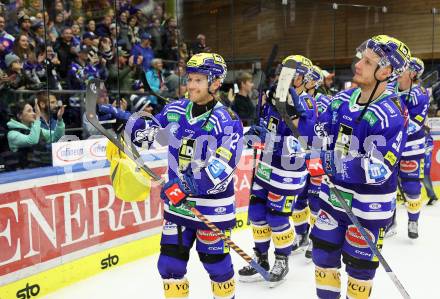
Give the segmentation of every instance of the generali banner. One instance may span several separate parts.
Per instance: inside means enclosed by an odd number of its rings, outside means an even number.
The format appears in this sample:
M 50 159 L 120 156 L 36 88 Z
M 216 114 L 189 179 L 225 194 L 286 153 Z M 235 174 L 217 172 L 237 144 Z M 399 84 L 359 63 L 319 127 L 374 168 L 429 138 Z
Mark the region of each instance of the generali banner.
M 0 194 L 0 270 L 0 286 L 56 266 L 64 262 L 80 258 L 98 252 L 108 244 L 113 246 L 161 232 L 163 204 L 159 197 L 159 186 L 152 186 L 150 200 L 130 203 L 116 199 L 108 174 L 109 168 L 97 171 L 85 171 L 71 174 L 69 179 L 65 178 L 68 174 L 48 179 L 43 178 L 36 181 L 22 181 L 19 188 Z M 238 208 L 247 206 L 251 179 L 251 155 L 242 156 L 235 178 L 236 195 Z M 158 174 L 163 174 L 167 168 L 162 166 L 152 169 Z

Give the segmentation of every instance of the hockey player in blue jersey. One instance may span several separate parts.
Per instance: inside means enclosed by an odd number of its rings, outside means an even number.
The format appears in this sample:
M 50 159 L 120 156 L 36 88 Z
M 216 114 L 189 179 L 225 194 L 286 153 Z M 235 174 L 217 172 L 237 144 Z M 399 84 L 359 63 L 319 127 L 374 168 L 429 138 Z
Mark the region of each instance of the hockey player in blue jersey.
M 161 197 L 164 201 L 164 219 L 158 268 L 164 284 L 165 298 L 188 298 L 189 283 L 185 276 L 191 247 L 195 243 L 199 257 L 210 277 L 212 285 L 213 297 L 217 299 L 227 299 L 234 298 L 235 290 L 234 272 L 228 246 L 189 210 L 182 205 L 184 201 L 195 207 L 228 236 L 235 225 L 235 199 L 233 181 L 234 171 L 241 157 L 243 128 L 240 121 L 233 112 L 216 100 L 216 94 L 226 75 L 226 63 L 220 55 L 212 53 L 198 53 L 187 62 L 187 83 L 189 98 L 183 98 L 169 104 L 155 117 L 157 121 L 147 120 L 142 118 L 130 119 L 126 127 L 135 145 L 150 146 L 155 138 L 161 142 L 161 135 L 167 134 L 168 154 L 168 181 L 162 188 Z
M 265 143 L 265 147 L 259 161 L 251 191 L 251 195 L 249 211 L 249 218 L 252 224 L 253 237 L 255 244 L 254 251 L 258 262 L 265 269 L 269 270 L 268 251 L 272 238 L 275 249 L 275 261 L 270 273 L 269 286 L 273 287 L 282 282 L 288 271 L 288 257 L 291 253 L 294 241 L 294 232 L 289 222 L 289 218 L 296 198 L 303 188 L 306 182 L 307 171 L 303 163 L 298 166 L 294 155 L 302 149 L 298 140 L 292 136 L 292 132 L 283 121 L 273 104 L 268 100 L 263 107 L 262 118 L 259 125 L 252 126 L 246 135 L 258 135 Z M 292 61 L 298 65 L 297 73 L 293 80 L 291 89 L 296 89 L 296 93 L 301 93 L 300 100 L 307 116 L 311 121 L 316 121 L 316 106 L 313 99 L 304 92 L 305 75 L 311 70 L 312 62 L 307 58 L 300 55 L 290 55 L 283 60 L 283 64 Z M 259 280 L 259 274 L 250 265 L 239 270 L 239 280 L 248 282 Z
M 410 57 L 410 51 L 406 45 L 398 40 L 385 35 L 375 36 L 363 43 L 359 49 L 360 59 L 356 64 L 353 80 L 360 88 L 343 91 L 335 95 L 328 109 L 320 115 L 317 123 L 311 123 L 305 116 L 297 97 L 294 97 L 294 106 L 286 106 L 294 124 L 303 136 L 309 137 L 308 142 L 312 142 L 311 137 L 323 136 L 327 147 L 322 151 L 312 153 L 311 157 L 319 155 L 320 168 L 339 191 L 370 236 L 372 241 L 380 250 L 382 246 L 385 227 L 389 224 L 395 208 L 397 181 L 397 167 L 406 139 L 407 112 L 399 97 L 386 90 L 387 80 L 402 73 L 407 68 Z M 320 208 L 315 225 L 311 233 L 313 244 L 312 258 L 315 265 L 315 275 L 318 298 L 340 298 L 341 283 L 340 279 L 341 255 L 348 275 L 347 298 L 369 298 L 378 262 L 357 228 L 352 224 L 345 211 L 323 179 L 320 194 Z M 309 167 L 311 175 L 323 173 L 314 171 L 314 167 Z
M 307 248 L 311 243 L 308 236 L 309 230 L 314 224 L 318 210 L 319 210 L 318 201 L 311 197 L 314 194 L 319 194 L 319 188 L 316 184 L 319 178 L 311 178 L 308 175 L 307 182 L 303 190 L 298 196 L 295 202 L 292 217 L 295 228 L 295 239 L 292 251 L 293 254 L 300 252 Z M 317 107 L 316 112 L 318 116 L 319 106 L 314 97 L 316 88 L 322 84 L 324 77 L 320 68 L 314 65 L 313 65 L 308 73 L 306 74 L 304 82 L 304 93 L 307 93 L 313 100 Z
M 305 235 L 309 230 L 308 225 L 312 229 L 316 220 L 317 214 L 319 210 L 319 195 L 322 176 L 316 176 L 314 177 L 308 176 L 307 184 L 302 194 L 298 198 L 295 204 L 295 209 L 292 217 L 295 224 L 296 237 L 293 252 L 297 249 L 307 246 L 305 253 L 305 257 L 310 261 L 312 254 L 313 243 L 309 241 L 307 235 Z M 313 64 L 311 72 L 307 76 L 307 82 L 305 86 L 307 93 L 315 98 L 318 111 L 318 115 L 325 111 L 331 102 L 331 98 L 328 96 L 316 91 L 319 86 L 323 84 L 324 76 L 322 70 L 317 66 Z M 295 221 L 298 212 L 297 211 L 304 207 L 306 199 L 310 209 L 309 223 L 301 223 L 301 221 Z
M 399 93 L 401 97 L 408 109 L 409 114 L 408 137 L 404 149 L 400 163 L 400 170 L 399 175 L 403 192 L 407 201 L 408 223 L 408 237 L 412 239 L 418 238 L 418 221 L 422 207 L 421 188 L 421 181 L 424 176 L 425 148 L 425 132 L 424 127 L 427 117 L 429 106 L 429 94 L 418 82 L 422 75 L 424 70 L 424 65 L 423 61 L 416 57 L 412 57 L 408 68 L 397 80 Z

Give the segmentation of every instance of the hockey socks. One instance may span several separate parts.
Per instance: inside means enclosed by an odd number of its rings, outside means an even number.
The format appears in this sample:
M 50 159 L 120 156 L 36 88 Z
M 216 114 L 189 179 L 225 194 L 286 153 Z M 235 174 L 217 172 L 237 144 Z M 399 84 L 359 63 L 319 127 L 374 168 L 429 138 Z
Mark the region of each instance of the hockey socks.
M 275 254 L 290 255 L 293 246 L 294 240 L 294 234 L 295 236 L 293 229 L 292 229 L 289 224 L 286 228 L 281 231 L 275 231 L 275 228 L 273 228 L 272 235 L 272 237 L 275 249 Z
M 183 298 L 188 298 L 189 294 L 189 284 L 188 280 L 185 277 L 181 279 L 163 279 L 164 294 L 166 299 Z
M 420 194 L 418 195 L 411 195 L 405 194 L 406 200 L 407 198 L 407 203 L 406 208 L 407 206 L 408 217 L 409 221 L 416 221 L 417 223 L 422 207 L 422 199 Z
M 252 225 L 253 237 L 255 244 L 256 248 L 261 252 L 267 252 L 269 248 L 272 234 L 272 231 L 270 227 L 267 223 L 265 224 L 260 225 L 253 223 Z
M 323 268 L 316 266 L 315 269 L 315 277 L 317 294 L 318 298 L 325 299 L 335 299 L 340 298 L 341 282 L 339 269 L 335 268 Z
M 224 282 L 219 282 L 211 281 L 212 290 L 214 298 L 215 299 L 231 299 L 235 298 L 235 282 L 234 278 L 232 278 Z
M 373 281 L 371 280 L 362 280 L 354 278 L 350 276 L 348 277 L 347 294 L 347 298 L 350 299 L 368 299 L 370 296 L 372 289 Z

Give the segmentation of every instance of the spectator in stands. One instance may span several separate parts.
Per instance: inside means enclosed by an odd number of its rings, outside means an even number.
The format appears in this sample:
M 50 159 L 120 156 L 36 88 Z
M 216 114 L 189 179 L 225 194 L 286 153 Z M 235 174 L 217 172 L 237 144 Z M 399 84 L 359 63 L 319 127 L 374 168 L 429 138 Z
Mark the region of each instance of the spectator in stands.
M 129 40 L 128 31 L 129 33 L 128 17 L 128 13 L 127 11 L 123 11 L 120 13 L 118 27 L 119 32 L 118 37 L 118 41 L 123 45 L 129 50 L 131 50 L 131 44 Z
M 162 38 L 165 34 L 161 25 L 160 19 L 159 18 L 155 18 L 149 31 L 152 37 L 152 41 L 153 49 L 155 56 L 159 57 L 163 57 L 163 40 Z
M 151 89 L 152 90 L 160 95 L 168 90 L 164 80 L 163 73 L 163 63 L 162 59 L 158 58 L 156 58 L 151 61 L 151 64 L 152 68 L 147 71 L 145 75 L 148 83 Z M 149 99 L 153 105 L 157 106 L 158 104 L 158 98 L 150 94 Z
M 58 111 L 61 115 L 61 122 L 65 107 L 62 105 L 58 106 L 57 98 L 54 94 L 50 93 L 48 99 L 47 95 L 47 91 L 42 91 L 37 94 L 37 104 L 40 111 L 41 128 L 48 130 L 55 130 L 57 126 L 58 118 Z
M 247 72 L 240 72 L 237 77 L 236 84 L 238 85 L 239 91 L 235 96 L 234 100 L 231 107 L 238 115 L 242 121 L 244 126 L 248 126 L 252 125 L 254 120 L 255 116 L 256 109 L 250 97 L 254 85 L 252 79 L 253 79 L 251 74 Z
M 47 38 L 45 38 L 45 33 L 44 26 L 43 22 L 38 20 L 34 23 L 33 24 L 31 28 L 32 29 L 31 34 L 31 36 L 35 44 L 33 45 L 34 49 L 37 49 L 45 46 L 46 44 Z
M 69 20 L 71 15 L 71 11 L 67 11 L 64 6 L 63 1 L 60 0 L 56 0 L 55 5 L 55 9 L 54 7 L 55 13 L 55 15 L 61 14 L 63 22 L 68 23 L 68 19 Z
M 96 28 L 96 34 L 101 37 L 109 37 L 110 35 L 110 26 L 112 22 L 112 17 L 107 15 L 106 15 L 102 21 L 102 22 L 97 25 Z
M 141 42 L 137 44 L 132 48 L 132 52 L 131 54 L 135 57 L 135 61 L 137 61 L 137 56 L 142 56 L 143 58 L 142 64 L 143 66 L 143 71 L 146 73 L 150 68 L 152 59 L 154 59 L 154 53 L 152 48 L 151 47 L 151 36 L 148 32 L 143 32 L 141 35 Z
M 30 3 L 29 8 L 28 6 L 27 11 L 29 15 L 30 16 L 36 16 L 36 14 L 42 11 L 42 7 L 41 2 L 40 0 L 31 0 Z
M 75 24 L 75 23 L 71 26 L 72 34 L 72 42 L 75 47 L 78 47 L 80 45 L 81 41 L 81 29 L 79 24 Z
M 66 78 L 69 69 L 72 62 L 76 57 L 76 51 L 75 47 L 72 42 L 73 37 L 71 28 L 66 27 L 63 31 L 62 36 L 58 38 L 54 46 L 54 50 L 55 50 L 61 63 L 59 68 L 58 68 L 61 78 Z
M 119 89 L 123 91 L 131 90 L 135 80 L 140 77 L 142 73 L 141 66 L 141 62 L 142 56 L 139 56 L 137 63 L 134 63 L 134 56 L 130 56 L 127 50 L 119 46 L 116 57 L 120 62 L 109 65 L 109 77 L 107 82 L 109 90 L 118 90 L 118 80 L 119 82 Z M 118 65 L 119 67 L 119 72 L 118 69 Z
M 13 51 L 18 57 L 20 57 L 21 61 L 24 62 L 29 59 L 34 53 L 29 42 L 29 40 L 28 36 L 24 34 L 20 34 L 16 39 L 14 42 L 14 46 Z
M 94 20 L 92 19 L 90 19 L 87 23 L 86 28 L 86 32 L 91 32 L 95 33 L 96 28 L 96 24 Z
M 97 47 L 99 42 L 100 37 L 94 33 L 92 32 L 87 32 L 83 34 L 82 39 L 82 43 L 87 46 L 89 47 L 93 46 Z
M 110 65 L 113 60 L 114 53 L 112 45 L 112 41 L 110 37 L 101 37 L 99 40 L 98 49 L 98 53 L 100 58 L 105 60 L 104 64 L 109 65 Z
M 31 81 L 31 80 L 23 71 L 23 66 L 19 57 L 13 53 L 11 53 L 5 56 L 5 62 L 7 69 L 6 75 L 3 79 L 4 84 L 3 85 L 3 89 L 26 89 L 34 87 L 35 82 Z
M 190 56 L 192 56 L 192 55 L 204 52 L 211 52 L 211 48 L 206 45 L 206 38 L 204 34 L 198 34 L 197 36 L 197 40 L 192 47 Z
M 75 90 L 85 90 L 87 80 L 94 78 L 99 78 L 99 70 L 92 64 L 98 61 L 90 61 L 89 54 L 90 48 L 83 44 L 82 44 L 75 60 L 71 64 L 67 76 L 67 81 L 68 89 Z
M 23 11 L 19 14 L 18 18 L 19 32 L 19 34 L 23 34 L 28 36 L 29 38 L 29 34 L 31 29 L 31 20 L 29 16 Z
M 60 61 L 57 55 L 52 46 L 48 46 L 45 48 L 40 48 L 39 56 L 39 60 L 44 67 L 44 77 L 39 79 L 49 85 L 48 88 L 51 90 L 61 90 L 62 88 L 61 82 L 61 78 L 59 74 L 58 69 L 60 65 Z M 47 73 L 45 72 L 47 67 Z
M 62 118 L 64 109 L 60 109 L 57 113 L 57 124 L 54 130 L 49 130 L 41 128 L 41 112 L 35 98 L 34 107 L 29 103 L 22 100 L 18 101 L 11 109 L 13 113 L 13 118 L 7 123 L 8 131 L 7 136 L 9 147 L 11 151 L 20 153 L 21 167 L 34 167 L 46 165 L 50 165 L 51 161 L 51 154 L 49 144 L 57 141 L 65 134 L 65 126 Z
M 57 13 L 54 19 L 54 23 L 53 28 L 57 33 L 58 36 L 61 36 L 63 33 L 63 31 L 66 27 L 64 18 L 63 13 Z
M 83 7 L 83 0 L 73 0 L 72 2 L 71 11 L 71 15 L 74 20 L 78 18 L 78 17 L 82 17 L 84 16 Z
M 130 16 L 128 20 L 128 30 L 127 34 L 129 43 L 129 48 L 130 46 L 133 50 L 134 45 L 140 42 L 139 35 L 139 27 L 137 26 L 137 22 L 138 20 L 136 16 Z
M 5 17 L 0 15 L 0 38 L 6 39 L 12 41 L 12 42 L 16 39 L 12 35 L 5 31 Z

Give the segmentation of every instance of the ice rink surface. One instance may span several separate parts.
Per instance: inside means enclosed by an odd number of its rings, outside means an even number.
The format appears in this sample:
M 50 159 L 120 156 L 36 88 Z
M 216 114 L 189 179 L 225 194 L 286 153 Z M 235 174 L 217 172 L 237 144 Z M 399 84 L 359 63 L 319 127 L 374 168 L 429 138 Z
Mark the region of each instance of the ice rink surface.
M 407 236 L 407 215 L 404 206 L 398 206 L 398 234 L 390 238 L 385 239 L 383 252 L 384 256 L 413 299 L 418 298 L 440 298 L 438 287 L 440 282 L 437 275 L 438 267 L 440 267 L 439 257 L 440 239 L 440 202 L 435 206 L 424 206 L 419 224 L 420 239 L 410 240 Z M 141 298 L 150 299 L 163 298 L 162 282 L 157 270 L 156 265 L 158 254 L 123 265 L 60 290 L 45 297 L 45 299 L 100 299 Z M 285 282 L 274 289 L 269 289 L 263 282 L 251 283 L 236 282 L 236 299 L 251 299 L 316 298 L 314 285 L 314 268 L 313 263 L 306 263 L 303 253 L 291 256 L 289 263 L 290 271 Z M 190 298 L 197 299 L 207 299 L 212 298 L 209 278 L 198 259 L 197 253 L 192 250 L 187 274 L 190 284 Z M 381 299 L 402 298 L 387 274 L 380 265 L 375 280 L 371 298 Z M 250 255 L 252 251 L 251 230 L 243 230 L 232 235 L 233 240 Z M 238 255 L 232 252 L 233 261 L 236 273 L 245 263 Z M 345 299 L 346 276 L 343 270 L 342 282 L 342 294 Z M 273 254 L 269 258 L 273 264 Z

